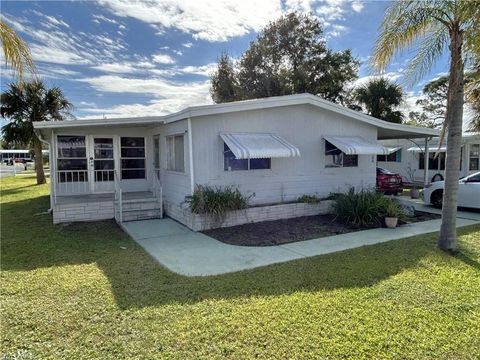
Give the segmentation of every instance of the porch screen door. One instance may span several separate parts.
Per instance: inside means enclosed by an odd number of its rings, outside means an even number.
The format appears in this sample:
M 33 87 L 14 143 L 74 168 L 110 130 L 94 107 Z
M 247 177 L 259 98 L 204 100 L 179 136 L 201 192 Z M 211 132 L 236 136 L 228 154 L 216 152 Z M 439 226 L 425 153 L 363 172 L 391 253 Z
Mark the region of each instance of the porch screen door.
M 114 141 L 112 137 L 93 138 L 93 166 L 94 176 L 91 177 L 93 181 L 93 192 L 101 192 L 112 191 L 114 188 L 114 173 L 115 169 L 114 152 Z

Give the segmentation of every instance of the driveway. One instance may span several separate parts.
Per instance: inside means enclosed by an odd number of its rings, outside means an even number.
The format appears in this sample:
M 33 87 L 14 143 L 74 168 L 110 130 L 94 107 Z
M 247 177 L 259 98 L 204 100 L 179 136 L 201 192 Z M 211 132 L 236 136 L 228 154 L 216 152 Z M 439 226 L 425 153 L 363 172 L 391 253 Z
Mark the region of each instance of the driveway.
M 251 247 L 226 244 L 200 233 L 192 231 L 186 227 L 171 219 L 166 218 L 122 223 L 124 230 L 157 261 L 170 270 L 179 274 L 189 276 L 202 276 L 215 275 L 245 270 L 268 265 L 360 247 L 438 231 L 440 227 L 440 219 L 405 225 L 394 229 L 380 228 L 332 236 L 275 246 Z M 480 219 L 476 220 L 459 218 L 457 222 L 458 227 L 480 223 Z

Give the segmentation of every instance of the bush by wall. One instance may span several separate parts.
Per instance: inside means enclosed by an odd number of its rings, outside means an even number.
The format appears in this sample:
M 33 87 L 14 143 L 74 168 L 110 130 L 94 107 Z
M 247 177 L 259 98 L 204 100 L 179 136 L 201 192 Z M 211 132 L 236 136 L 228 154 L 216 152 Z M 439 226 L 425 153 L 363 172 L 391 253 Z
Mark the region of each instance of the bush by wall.
M 365 227 L 379 226 L 386 215 L 393 215 L 402 216 L 403 211 L 400 205 L 395 200 L 385 197 L 382 193 L 378 193 L 374 190 L 363 190 L 357 193 L 352 189 L 346 193 L 335 195 L 333 209 L 336 216 L 346 222 L 354 226 Z
M 206 185 L 197 185 L 193 195 L 186 197 L 185 201 L 188 205 L 192 213 L 199 214 L 207 214 L 217 218 L 223 218 L 228 211 L 244 209 L 248 207 L 250 199 L 255 195 L 244 195 L 236 188 L 232 186 L 220 187 L 214 187 Z

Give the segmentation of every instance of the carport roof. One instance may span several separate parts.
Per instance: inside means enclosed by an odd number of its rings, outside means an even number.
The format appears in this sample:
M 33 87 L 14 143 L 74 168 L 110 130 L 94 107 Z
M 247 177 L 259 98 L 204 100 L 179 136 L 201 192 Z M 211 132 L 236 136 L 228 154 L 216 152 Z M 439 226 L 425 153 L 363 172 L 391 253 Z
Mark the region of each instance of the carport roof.
M 46 122 L 34 122 L 35 129 L 48 129 L 78 127 L 107 126 L 144 126 L 168 123 L 195 117 L 236 112 L 265 109 L 286 106 L 307 104 L 340 114 L 345 116 L 378 127 L 378 140 L 404 138 L 422 138 L 426 137 L 439 136 L 439 130 L 392 123 L 384 121 L 320 98 L 311 94 L 306 93 L 300 94 L 282 96 L 217 104 L 188 107 L 178 112 L 161 116 L 136 117 L 126 118 L 98 119 Z

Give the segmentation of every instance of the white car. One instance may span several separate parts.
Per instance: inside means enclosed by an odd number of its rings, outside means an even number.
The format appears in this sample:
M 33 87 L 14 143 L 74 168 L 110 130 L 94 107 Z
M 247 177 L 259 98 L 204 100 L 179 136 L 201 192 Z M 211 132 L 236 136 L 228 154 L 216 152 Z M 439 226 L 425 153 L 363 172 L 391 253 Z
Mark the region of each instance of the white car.
M 459 207 L 467 207 L 480 209 L 480 171 L 459 180 L 459 185 L 457 202 Z M 434 205 L 441 208 L 443 200 L 444 181 L 438 181 L 425 186 L 423 193 L 423 199 L 425 203 Z

